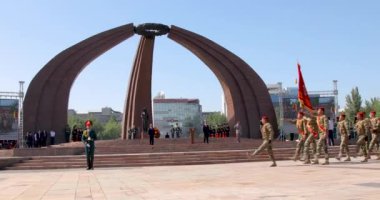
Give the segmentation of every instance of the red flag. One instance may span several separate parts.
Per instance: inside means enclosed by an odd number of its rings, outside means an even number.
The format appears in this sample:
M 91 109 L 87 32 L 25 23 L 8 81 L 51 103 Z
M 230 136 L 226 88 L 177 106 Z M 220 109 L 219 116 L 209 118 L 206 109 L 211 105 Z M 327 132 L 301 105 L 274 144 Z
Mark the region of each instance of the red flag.
M 312 104 L 311 103 L 310 98 L 307 91 L 304 81 L 301 70 L 301 67 L 299 63 L 297 63 L 298 69 L 298 76 L 299 74 L 298 83 L 298 99 L 300 103 L 300 107 L 302 108 L 305 107 L 310 110 L 313 110 Z

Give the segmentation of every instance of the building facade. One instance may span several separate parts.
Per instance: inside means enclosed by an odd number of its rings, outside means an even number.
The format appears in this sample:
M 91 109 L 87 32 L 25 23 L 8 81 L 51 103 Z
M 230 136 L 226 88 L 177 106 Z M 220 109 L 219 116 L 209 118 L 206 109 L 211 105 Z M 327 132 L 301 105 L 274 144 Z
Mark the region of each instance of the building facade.
M 77 113 L 75 110 L 71 109 L 68 110 L 68 117 L 76 117 L 80 119 L 86 120 L 90 119 L 94 119 L 99 122 L 103 124 L 105 124 L 109 121 L 111 117 L 113 117 L 117 120 L 115 121 L 121 122 L 122 120 L 122 113 L 117 111 L 115 111 L 111 108 L 107 107 L 103 107 L 105 108 L 102 108 L 101 112 L 95 112 L 81 113 Z
M 188 137 L 189 133 L 189 128 L 195 128 L 196 134 L 198 134 L 201 132 L 201 128 L 202 120 L 201 122 L 202 108 L 198 99 L 173 99 L 157 98 L 153 100 L 153 120 L 154 126 L 158 128 L 161 133 L 161 137 L 164 137 L 167 132 L 171 135 L 170 129 L 171 131 L 172 126 L 176 127 L 178 123 L 178 125 L 182 130 L 182 135 L 179 137 Z

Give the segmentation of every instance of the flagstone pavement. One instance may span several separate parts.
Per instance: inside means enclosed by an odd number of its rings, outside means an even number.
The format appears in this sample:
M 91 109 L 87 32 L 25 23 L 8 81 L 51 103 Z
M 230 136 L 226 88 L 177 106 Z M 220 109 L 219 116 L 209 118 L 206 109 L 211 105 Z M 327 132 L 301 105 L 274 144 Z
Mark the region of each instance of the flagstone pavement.
M 372 160 L 368 163 L 360 163 L 357 158 L 352 162 L 339 162 L 331 160 L 331 166 L 304 165 L 299 162 L 287 161 L 279 161 L 277 168 L 269 168 L 270 162 L 260 162 L 225 164 L 207 165 L 177 166 L 138 167 L 122 168 L 95 168 L 95 170 L 75 169 L 15 171 L 7 170 L 0 171 L 0 200 L 27 199 L 41 199 L 45 200 L 52 199 L 56 200 L 65 199 L 108 199 L 112 200 L 121 199 L 170 199 L 174 200 L 187 199 L 224 199 L 228 200 L 243 199 L 364 199 L 380 199 L 380 161 Z

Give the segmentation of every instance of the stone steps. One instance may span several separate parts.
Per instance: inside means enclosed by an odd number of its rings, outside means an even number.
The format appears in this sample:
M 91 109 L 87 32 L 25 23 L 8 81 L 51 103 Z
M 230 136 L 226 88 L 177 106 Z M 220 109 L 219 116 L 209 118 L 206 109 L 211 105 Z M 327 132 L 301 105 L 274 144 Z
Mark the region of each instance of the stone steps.
M 234 163 L 237 162 L 249 162 L 270 161 L 265 151 L 256 156 L 254 160 L 247 158 L 246 154 L 249 150 L 245 150 L 229 150 L 207 151 L 175 152 L 146 153 L 128 154 L 96 154 L 94 166 L 97 167 L 131 167 L 152 166 L 175 165 L 185 165 L 208 164 Z M 43 169 L 81 168 L 86 168 L 86 159 L 84 155 L 72 155 L 70 156 L 45 156 L 31 157 L 21 162 L 6 168 L 10 170 Z M 274 149 L 275 160 L 289 160 L 289 157 L 293 156 L 295 149 L 293 148 L 278 148 Z M 338 154 L 339 146 L 329 147 L 329 155 L 333 158 Z M 350 151 L 354 153 L 355 146 L 350 146 Z

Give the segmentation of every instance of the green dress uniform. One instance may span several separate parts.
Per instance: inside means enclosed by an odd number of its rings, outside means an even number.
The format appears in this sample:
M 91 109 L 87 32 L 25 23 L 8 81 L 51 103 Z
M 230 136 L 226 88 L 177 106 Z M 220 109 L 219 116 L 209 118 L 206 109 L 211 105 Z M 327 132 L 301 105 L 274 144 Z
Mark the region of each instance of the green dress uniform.
M 309 164 L 310 162 L 311 155 L 310 154 L 310 148 L 312 149 L 312 153 L 315 157 L 316 151 L 316 142 L 315 140 L 318 136 L 318 128 L 316 118 L 315 116 L 311 116 L 310 118 L 306 118 L 307 120 L 307 124 L 306 124 L 308 135 L 305 142 L 304 147 L 304 160 L 305 160 L 304 164 Z
M 317 143 L 317 152 L 315 156 L 314 163 L 317 164 L 318 162 L 318 158 L 321 152 L 322 147 L 323 148 L 325 156 L 325 162 L 321 164 L 325 165 L 330 163 L 329 162 L 328 148 L 326 143 L 328 122 L 327 117 L 324 115 L 319 115 L 321 116 L 317 116 L 317 123 L 318 127 L 319 139 Z
M 365 120 L 358 120 L 356 124 L 355 123 L 355 128 L 358 135 L 358 139 L 356 145 L 357 143 L 356 153 L 360 152 L 359 151 L 359 149 L 362 149 L 363 154 L 365 158 L 361 161 L 363 162 L 367 162 L 368 160 L 367 148 L 366 143 L 366 133 Z
M 87 161 L 87 169 L 93 169 L 94 157 L 95 144 L 95 140 L 97 140 L 97 136 L 94 130 L 90 129 L 84 131 L 82 137 L 82 141 L 85 145 L 85 150 Z
M 347 159 L 346 157 L 345 161 L 351 161 L 349 153 L 348 143 L 349 141 L 349 128 L 347 120 L 343 120 L 339 122 L 338 123 L 338 128 L 341 140 L 339 155 L 338 155 L 337 159 L 340 160 L 342 156 L 344 150 L 346 153 Z
M 379 118 L 375 117 L 370 119 L 371 125 L 372 138 L 369 146 L 369 153 L 371 153 L 375 145 L 378 145 L 378 141 L 380 130 L 380 125 Z
M 253 157 L 258 153 L 265 149 L 266 149 L 270 159 L 271 159 L 273 163 L 271 166 L 272 167 L 278 166 L 276 164 L 276 162 L 273 153 L 272 146 L 272 142 L 274 134 L 274 132 L 272 126 L 269 122 L 267 122 L 262 126 L 261 131 L 263 142 L 259 147 L 258 149 L 254 151 L 254 153 L 249 156 L 251 156 Z
M 296 148 L 295 155 L 291 158 L 295 161 L 299 160 L 301 152 L 304 150 L 304 145 L 306 140 L 308 136 L 307 125 L 307 121 L 305 117 L 296 120 L 296 127 L 300 136 L 300 138 Z

